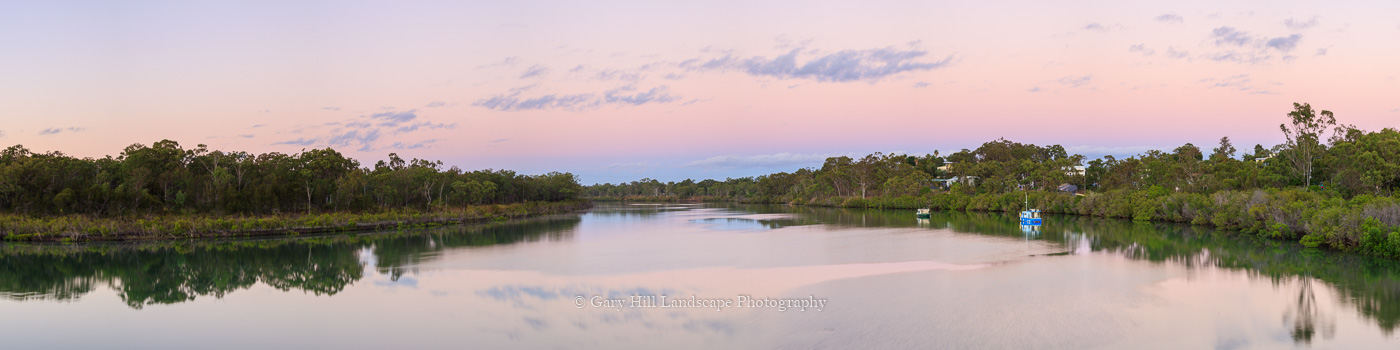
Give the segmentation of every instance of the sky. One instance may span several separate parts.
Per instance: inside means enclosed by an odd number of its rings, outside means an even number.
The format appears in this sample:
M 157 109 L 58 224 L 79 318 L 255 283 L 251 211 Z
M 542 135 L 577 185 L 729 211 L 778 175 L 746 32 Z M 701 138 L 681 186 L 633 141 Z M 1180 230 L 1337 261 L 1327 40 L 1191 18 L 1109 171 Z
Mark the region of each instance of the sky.
M 404 158 L 434 159 L 465 169 L 508 169 L 527 174 L 571 171 L 587 184 L 654 178 L 664 181 L 751 176 L 819 166 L 826 157 L 874 153 L 949 153 L 1000 138 L 1039 145 L 1060 144 L 1073 154 L 1130 156 L 1151 149 L 1168 150 L 1189 142 L 1208 150 L 1227 135 L 1241 151 L 1284 142 L 1278 127 L 1297 101 L 1335 112 L 1338 122 L 1369 130 L 1398 127 L 1400 109 L 1400 2 L 1390 1 L 979 1 L 689 1 L 324 1 L 8 1 L 0 2 L 0 144 L 85 157 L 117 156 L 127 145 L 171 139 L 188 148 L 204 143 L 212 149 L 292 153 L 329 146 L 370 166 L 393 152 Z

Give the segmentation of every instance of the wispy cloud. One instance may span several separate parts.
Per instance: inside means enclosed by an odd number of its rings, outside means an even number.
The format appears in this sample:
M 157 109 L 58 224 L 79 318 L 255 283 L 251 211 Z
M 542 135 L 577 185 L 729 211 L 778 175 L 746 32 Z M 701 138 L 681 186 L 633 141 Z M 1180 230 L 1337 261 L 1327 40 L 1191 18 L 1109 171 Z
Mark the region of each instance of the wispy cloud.
M 39 132 L 39 135 L 51 135 L 58 134 L 64 132 L 78 132 L 86 130 L 82 127 L 68 127 L 66 128 L 47 128 Z
M 598 100 L 594 94 L 574 94 L 570 95 L 550 94 L 533 97 L 522 97 L 520 91 L 508 94 L 493 96 L 475 101 L 473 105 L 494 110 L 509 111 L 553 109 L 580 110 L 598 106 Z
M 1042 81 L 1042 84 L 1059 84 L 1064 86 L 1062 87 L 1073 88 L 1084 87 L 1084 85 L 1088 85 L 1093 83 L 1093 76 L 1080 76 L 1076 77 L 1072 76 L 1070 77 L 1064 77 L 1056 78 L 1056 80 Z M 1040 87 L 1036 87 L 1035 90 L 1040 92 Z
M 1213 42 L 1215 46 L 1225 48 L 1225 50 L 1205 53 L 1201 57 L 1212 61 L 1254 64 L 1265 63 L 1274 58 L 1275 53 L 1283 54 L 1282 59 L 1289 60 L 1296 57 L 1288 54 L 1296 49 L 1303 38 L 1302 34 L 1294 34 L 1272 38 L 1265 36 L 1257 35 L 1231 27 L 1226 26 L 1213 29 L 1209 37 Z
M 1155 17 L 1156 21 L 1167 23 L 1175 23 L 1179 24 L 1184 22 L 1184 18 L 1178 14 L 1172 13 L 1167 13 Z
M 1276 49 L 1283 52 L 1289 52 L 1293 50 L 1297 47 L 1298 42 L 1303 37 L 1299 34 L 1294 34 L 1286 37 L 1279 37 L 1268 40 L 1265 44 L 1265 46 Z
M 507 57 L 500 61 L 495 63 L 481 65 L 474 68 L 480 69 L 496 67 L 505 66 L 514 66 L 520 63 L 521 59 L 517 56 L 510 56 L 512 57 Z
M 636 85 L 629 85 L 604 92 L 603 103 L 610 103 L 623 104 L 636 106 L 648 103 L 668 103 L 680 99 L 680 97 L 668 93 L 669 87 L 664 85 L 653 88 L 647 91 L 628 94 L 637 90 Z
M 451 129 L 457 127 L 456 123 L 449 124 L 443 123 L 434 123 L 425 121 L 423 122 L 418 122 L 396 128 L 393 132 L 394 134 L 416 131 L 420 129 L 430 130 L 443 129 Z
M 1127 28 L 1119 24 L 1105 25 L 1096 22 L 1087 24 L 1082 28 L 1084 30 L 1098 32 L 1105 32 L 1121 30 Z
M 1299 31 L 1311 28 L 1318 25 L 1319 17 L 1315 16 L 1306 21 L 1300 20 L 1294 18 L 1290 18 L 1286 19 L 1283 23 L 1286 27 L 1292 30 Z
M 322 107 L 323 110 L 334 111 L 339 111 L 342 109 L 338 107 Z
M 402 123 L 409 122 L 417 118 L 416 110 L 407 110 L 409 111 L 375 113 L 370 115 L 368 119 L 378 120 L 380 121 L 379 126 L 395 127 Z
M 824 82 L 849 82 L 858 81 L 873 82 L 907 72 L 926 71 L 945 67 L 951 64 L 955 56 L 949 55 L 938 61 L 926 61 L 921 59 L 928 55 L 927 51 L 915 49 L 900 49 L 893 47 L 861 50 L 844 50 L 827 54 L 801 48 L 792 49 L 788 53 L 771 58 L 758 56 L 742 59 L 729 55 L 708 60 L 692 59 L 681 63 L 682 68 L 699 71 L 711 70 L 738 71 L 754 76 L 787 79 L 808 79 Z M 812 55 L 816 57 L 799 62 L 799 56 Z
M 369 151 L 373 150 L 373 145 L 381 136 L 379 129 L 359 129 L 344 132 L 330 136 L 326 141 L 327 145 L 333 147 L 343 147 L 355 144 L 360 145 L 359 151 Z
M 1219 27 L 1211 31 L 1211 36 L 1216 46 L 1233 47 L 1250 47 L 1271 48 L 1283 52 L 1289 52 L 1296 48 L 1298 43 L 1302 38 L 1302 34 L 1294 34 L 1287 36 L 1268 38 L 1263 36 L 1255 35 L 1230 27 Z
M 239 137 L 244 138 L 252 138 L 255 136 L 251 134 L 241 134 L 243 135 L 239 135 Z
M 297 138 L 299 139 L 277 142 L 273 143 L 272 145 L 291 145 L 308 146 L 317 143 L 320 139 L 313 138 L 309 139 L 305 138 Z
M 433 108 L 446 106 L 446 103 L 441 101 L 432 101 L 425 105 L 426 107 Z
M 391 139 L 401 135 L 423 130 L 450 129 L 457 127 L 457 123 L 442 123 L 423 119 L 417 109 L 401 111 L 390 110 L 351 118 L 342 122 L 333 122 L 303 127 L 287 132 L 294 134 L 309 130 L 327 130 L 316 132 L 320 137 L 305 137 L 273 143 L 273 145 L 291 145 L 306 146 L 319 145 L 335 148 L 353 147 L 360 152 L 388 149 L 412 149 L 426 147 L 436 140 L 412 142 Z M 394 141 L 387 146 L 377 146 L 390 141 Z M 391 140 L 384 140 L 387 136 Z
M 1169 46 L 1164 54 L 1168 57 L 1179 59 L 1185 59 L 1190 60 L 1190 55 L 1189 51 L 1179 51 L 1174 48 Z
M 1061 77 L 1056 79 L 1038 82 L 1037 85 L 1030 88 L 1024 91 L 1033 93 L 1051 90 L 1054 90 L 1053 85 L 1050 90 L 1041 86 L 1049 84 L 1059 85 L 1069 89 L 1080 88 L 1092 84 L 1094 80 L 1093 76 L 1089 75 L 1083 76 L 1071 76 Z M 1090 86 L 1089 90 L 1094 90 L 1094 88 Z
M 518 77 L 522 79 L 540 76 L 541 77 L 547 74 L 551 70 L 545 66 L 539 65 L 535 65 L 526 69 L 526 70 Z
M 1215 46 L 1244 46 L 1255 40 L 1249 33 L 1238 30 L 1232 27 L 1219 27 L 1212 30 L 1211 36 L 1215 41 Z
M 431 139 L 418 142 L 395 142 L 387 147 L 391 149 L 403 150 L 407 150 L 425 148 L 430 148 L 432 144 L 436 143 L 439 140 L 435 139 Z
M 668 103 L 680 100 L 681 96 L 671 94 L 667 85 L 656 86 L 646 91 L 639 91 L 635 84 L 630 84 L 598 93 L 562 94 L 548 94 L 532 97 L 525 97 L 521 95 L 530 88 L 518 88 L 507 94 L 493 96 L 476 101 L 473 105 L 495 110 L 508 111 L 559 109 L 580 111 L 608 104 L 632 106 L 638 106 L 651 103 Z
M 1266 89 L 1253 81 L 1252 77 L 1246 73 L 1218 79 L 1214 78 L 1203 79 L 1197 82 L 1209 85 L 1210 89 L 1220 88 L 1239 91 L 1254 94 L 1277 94 L 1277 93 Z M 1268 83 L 1264 85 L 1278 86 L 1281 83 Z
M 624 81 L 630 81 L 634 82 L 642 79 L 641 69 L 635 70 L 607 69 L 602 69 L 593 74 L 592 79 L 596 80 L 605 81 L 619 80 Z
M 1084 86 L 1090 84 L 1093 80 L 1093 76 L 1080 76 L 1076 77 L 1074 76 L 1062 77 L 1053 81 L 1059 84 L 1073 88 Z
M 1134 52 L 1141 53 L 1145 56 L 1151 56 L 1155 54 L 1155 50 L 1146 47 L 1145 44 L 1138 44 L 1129 46 L 1129 52 Z
M 1229 50 L 1205 54 L 1202 57 L 1209 60 L 1219 62 L 1232 62 L 1239 63 L 1256 64 L 1265 62 L 1274 57 L 1266 53 L 1250 52 L 1244 52 L 1233 50 Z

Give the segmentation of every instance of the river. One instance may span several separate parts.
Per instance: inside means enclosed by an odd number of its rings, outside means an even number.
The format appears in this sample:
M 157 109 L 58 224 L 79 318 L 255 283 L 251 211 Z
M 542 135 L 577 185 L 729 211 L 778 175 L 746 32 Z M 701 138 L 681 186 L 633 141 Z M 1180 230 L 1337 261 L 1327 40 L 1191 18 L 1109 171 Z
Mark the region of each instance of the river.
M 771 349 L 856 348 L 1121 349 L 1400 348 L 1400 263 L 1303 248 L 1293 243 L 1256 239 L 1198 226 L 1049 215 L 1038 231 L 1018 226 L 1014 214 L 935 212 L 930 219 L 916 219 L 911 211 L 705 204 L 601 204 L 590 211 L 498 223 L 391 232 L 276 238 L 109 244 L 0 244 L 0 336 L 6 349 L 73 349 L 540 348 L 676 349 L 693 348 Z

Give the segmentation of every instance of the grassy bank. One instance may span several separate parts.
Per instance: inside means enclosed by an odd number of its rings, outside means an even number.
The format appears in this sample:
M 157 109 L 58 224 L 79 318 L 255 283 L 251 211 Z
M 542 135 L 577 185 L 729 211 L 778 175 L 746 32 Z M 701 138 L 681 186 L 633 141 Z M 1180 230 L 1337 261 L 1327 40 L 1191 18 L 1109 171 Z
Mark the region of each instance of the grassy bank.
M 317 233 L 396 229 L 506 220 L 514 218 L 570 212 L 589 208 L 593 205 L 588 200 L 567 200 L 554 202 L 531 202 L 496 205 L 481 205 L 439 208 L 428 211 L 412 209 L 396 209 L 372 212 L 336 212 L 306 215 L 300 214 L 222 216 L 210 214 L 101 217 L 82 215 L 48 216 L 29 216 L 13 214 L 0 214 L 0 238 L 10 241 L 105 241 L 213 237 L 289 235 Z

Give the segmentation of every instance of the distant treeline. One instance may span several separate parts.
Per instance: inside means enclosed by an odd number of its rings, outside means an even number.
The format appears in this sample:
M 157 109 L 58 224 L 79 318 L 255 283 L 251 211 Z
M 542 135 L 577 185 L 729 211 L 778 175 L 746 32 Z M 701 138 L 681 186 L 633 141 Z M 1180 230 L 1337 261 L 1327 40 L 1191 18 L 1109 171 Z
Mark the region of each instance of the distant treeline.
M 1280 125 L 1287 142 L 1269 148 L 1259 145 L 1242 154 L 1226 136 L 1208 152 L 1190 142 L 1169 151 L 1152 150 L 1124 160 L 1109 156 L 1085 162 L 1085 156 L 1068 154 L 1061 145 L 1041 146 L 1017 143 L 1003 139 L 987 142 L 974 150 L 964 149 L 945 156 L 936 151 L 922 156 L 874 153 L 861 158 L 831 157 L 820 167 L 749 177 L 716 180 L 665 182 L 649 179 L 616 184 L 606 183 L 583 187 L 585 196 L 595 198 L 695 198 L 706 197 L 766 202 L 814 201 L 835 197 L 893 197 L 924 194 L 943 187 L 968 194 L 997 193 L 1020 190 L 1057 190 L 1062 183 L 1096 191 L 1163 189 L 1174 192 L 1205 193 L 1226 190 L 1302 187 L 1329 195 L 1349 198 L 1359 195 L 1389 196 L 1400 188 L 1400 133 L 1392 128 L 1370 133 L 1348 125 L 1338 125 L 1330 111 L 1316 111 L 1308 104 L 1295 104 L 1287 123 Z
M 1017 211 L 1028 195 L 1033 205 L 1052 212 L 1152 220 L 1184 221 L 1239 229 L 1272 237 L 1301 240 L 1311 246 L 1328 246 L 1343 250 L 1361 250 L 1370 254 L 1400 258 L 1400 204 L 1390 198 L 1400 187 L 1400 132 L 1393 128 L 1370 132 L 1336 122 L 1332 112 L 1297 103 L 1279 128 L 1287 140 L 1270 148 L 1255 144 L 1251 152 L 1240 152 L 1226 136 L 1208 152 L 1189 143 L 1168 151 L 1153 150 L 1123 159 L 1109 156 L 1085 162 L 1085 156 L 1068 154 L 1061 145 L 1041 146 L 1012 142 L 1004 139 L 988 142 L 974 150 L 964 149 L 945 156 L 936 152 L 920 156 L 875 153 L 861 158 L 831 157 L 820 167 L 738 179 L 668 182 L 646 179 L 628 183 L 585 186 L 584 196 L 594 199 L 628 199 L 673 200 L 700 199 L 856 207 L 912 208 L 917 207 L 957 210 Z M 1056 193 L 1067 184 L 1076 187 L 1083 196 Z
M 118 157 L 76 158 L 57 151 L 37 153 L 18 145 L 0 151 L 0 213 L 31 215 L 78 214 L 104 216 L 147 214 L 222 214 L 227 213 L 268 214 L 294 212 L 358 211 L 407 208 L 428 209 L 436 207 L 566 200 L 576 198 L 582 190 L 574 174 L 557 172 L 536 176 L 520 175 L 508 170 L 481 170 L 468 172 L 455 167 L 444 170 L 442 162 L 414 159 L 407 161 L 392 153 L 387 160 L 368 168 L 330 148 L 307 150 L 296 154 L 211 151 L 204 144 L 187 150 L 174 141 L 164 140 L 150 146 L 135 144 L 127 147 Z

